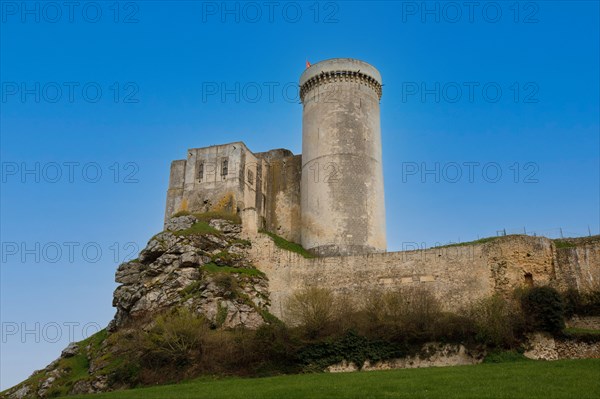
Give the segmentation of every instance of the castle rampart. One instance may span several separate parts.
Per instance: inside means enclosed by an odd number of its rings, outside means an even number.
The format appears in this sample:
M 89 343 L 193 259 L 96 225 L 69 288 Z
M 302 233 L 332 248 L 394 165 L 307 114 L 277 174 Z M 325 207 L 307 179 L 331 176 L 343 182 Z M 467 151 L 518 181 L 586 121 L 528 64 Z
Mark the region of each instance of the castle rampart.
M 421 250 L 327 257 L 308 259 L 297 254 L 277 248 L 267 237 L 255 240 L 249 257 L 268 277 L 272 313 L 279 317 L 284 317 L 283 311 L 287 300 L 294 292 L 307 286 L 314 286 L 330 289 L 337 294 L 346 295 L 360 305 L 369 291 L 376 289 L 392 290 L 404 287 L 421 287 L 429 289 L 437 296 L 448 310 L 456 311 L 466 305 L 495 293 L 511 296 L 516 288 L 532 285 L 550 285 L 562 291 L 568 288 L 586 291 L 600 285 L 600 236 L 589 238 L 576 239 L 572 247 L 558 248 L 552 240 L 542 237 L 518 236 L 497 237 L 488 243 L 435 248 Z

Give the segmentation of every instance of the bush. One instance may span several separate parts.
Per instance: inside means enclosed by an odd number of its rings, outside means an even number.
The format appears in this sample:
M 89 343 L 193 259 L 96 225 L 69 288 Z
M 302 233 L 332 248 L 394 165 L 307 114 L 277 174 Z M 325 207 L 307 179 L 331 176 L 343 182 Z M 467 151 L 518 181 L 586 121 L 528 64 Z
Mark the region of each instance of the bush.
M 516 343 L 520 334 L 523 330 L 524 320 L 519 308 L 512 302 L 499 295 L 494 296 L 480 300 L 470 310 L 470 317 L 475 322 L 476 335 L 476 339 L 483 343 L 494 347 L 507 348 L 513 347 Z
M 285 311 L 287 319 L 292 326 L 296 326 L 303 329 L 307 337 L 311 338 L 315 338 L 326 334 L 326 330 L 332 325 L 336 315 L 336 299 L 331 290 L 315 287 L 308 287 L 295 292 L 287 302 Z
M 109 382 L 111 385 L 118 386 L 122 385 L 125 386 L 136 386 L 139 382 L 139 377 L 141 366 L 137 360 L 125 357 L 121 361 L 116 363 L 113 368 L 111 373 L 109 375 Z
M 562 293 L 563 302 L 564 306 L 564 311 L 565 317 L 570 318 L 577 314 L 581 314 L 582 300 L 580 292 L 577 290 L 571 288 Z
M 600 287 L 597 286 L 596 288 L 588 292 L 584 296 L 584 315 L 596 316 L 600 316 Z
M 565 308 L 565 315 L 568 319 L 575 315 L 582 316 L 600 316 L 600 289 L 593 289 L 583 293 L 571 288 L 561 294 L 562 296 Z
M 433 333 L 435 324 L 441 314 L 441 306 L 439 302 L 432 293 L 428 290 L 420 288 L 413 288 L 400 291 L 404 299 L 404 304 L 405 308 L 401 313 L 401 322 L 407 329 L 415 334 L 420 332 Z
M 159 316 L 156 320 L 154 325 L 145 334 L 143 331 L 138 343 L 142 353 L 142 359 L 151 365 L 159 367 L 164 364 L 172 364 L 180 366 L 186 364 L 193 358 L 201 355 L 206 334 L 210 326 L 205 319 L 193 313 L 186 308 L 180 308 L 173 312 Z
M 296 372 L 300 371 L 296 356 L 296 352 L 301 345 L 301 343 L 283 323 L 265 324 L 258 328 L 255 333 L 253 339 L 253 348 L 259 356 L 257 367 L 262 373 L 276 370 L 280 372 Z
M 406 288 L 400 290 L 383 292 L 378 290 L 373 291 L 367 296 L 365 305 L 363 310 L 365 314 L 367 324 L 365 332 L 371 336 L 376 336 L 387 339 L 396 340 L 425 341 L 435 334 L 436 323 L 442 314 L 439 302 L 430 291 L 419 288 Z
M 463 343 L 473 341 L 473 339 L 476 335 L 477 331 L 474 320 L 470 317 L 466 311 L 460 311 L 459 314 L 446 312 L 439 315 L 434 324 L 431 338 L 433 340 L 450 343 Z
M 521 298 L 521 304 L 525 317 L 527 327 L 532 331 L 543 331 L 555 334 L 560 332 L 565 328 L 564 318 L 565 314 L 564 309 L 564 304 L 560 294 L 553 288 L 545 286 L 531 288 L 524 293 Z
M 298 355 L 298 361 L 303 365 L 305 370 L 310 371 L 319 371 L 333 364 L 338 363 L 344 360 L 354 363 L 357 367 L 361 368 L 365 361 L 369 360 L 374 362 L 387 359 L 401 357 L 409 354 L 406 345 L 379 340 L 374 340 L 358 334 L 354 331 L 350 330 L 340 337 L 334 337 L 307 345 L 300 349 Z
M 216 273 L 212 279 L 212 280 L 217 287 L 219 287 L 224 298 L 231 299 L 236 299 L 239 295 L 239 289 L 237 281 L 231 274 L 223 273 Z
M 218 330 L 210 331 L 206 338 L 204 350 L 202 352 L 202 357 L 198 362 L 197 366 L 203 374 L 219 374 L 223 375 L 232 374 L 245 375 L 251 372 L 251 365 L 255 355 L 252 351 L 251 338 L 254 332 L 246 330 L 240 329 L 238 330 Z

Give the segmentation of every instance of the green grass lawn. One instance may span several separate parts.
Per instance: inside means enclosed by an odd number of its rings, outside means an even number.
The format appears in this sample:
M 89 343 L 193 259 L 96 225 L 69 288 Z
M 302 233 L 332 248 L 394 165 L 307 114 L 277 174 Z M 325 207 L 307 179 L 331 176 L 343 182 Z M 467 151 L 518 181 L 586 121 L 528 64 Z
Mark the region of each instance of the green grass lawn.
M 88 396 L 79 396 L 70 398 L 104 398 L 191 399 L 202 398 L 219 399 L 256 398 L 260 399 L 341 398 L 426 398 L 430 399 L 475 398 L 524 398 L 528 399 L 541 398 L 600 398 L 600 359 L 549 361 L 525 361 L 453 367 L 331 374 L 327 373 L 295 375 L 265 378 L 247 378 L 202 379 L 175 385 L 169 385 Z

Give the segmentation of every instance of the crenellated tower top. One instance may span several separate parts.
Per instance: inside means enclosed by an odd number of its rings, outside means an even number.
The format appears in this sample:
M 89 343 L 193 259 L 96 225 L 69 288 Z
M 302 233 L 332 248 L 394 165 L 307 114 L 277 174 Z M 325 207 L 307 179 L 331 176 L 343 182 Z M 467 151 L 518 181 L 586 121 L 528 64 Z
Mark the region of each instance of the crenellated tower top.
M 333 58 L 315 64 L 306 69 L 300 78 L 300 98 L 302 102 L 309 91 L 323 84 L 339 82 L 343 81 L 360 83 L 372 88 L 377 94 L 379 99 L 381 99 L 382 93 L 382 85 L 381 76 L 378 70 L 371 65 L 363 61 L 347 58 Z

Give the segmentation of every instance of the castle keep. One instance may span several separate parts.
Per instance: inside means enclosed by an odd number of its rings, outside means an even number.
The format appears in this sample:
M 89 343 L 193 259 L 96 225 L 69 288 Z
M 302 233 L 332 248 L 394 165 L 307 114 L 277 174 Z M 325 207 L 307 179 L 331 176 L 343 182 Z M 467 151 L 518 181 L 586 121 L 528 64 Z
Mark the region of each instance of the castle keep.
M 300 77 L 300 98 L 303 104 L 302 155 L 295 155 L 289 150 L 279 149 L 254 154 L 241 142 L 232 143 L 188 150 L 187 159 L 172 161 L 164 221 L 179 211 L 195 212 L 222 211 L 240 215 L 245 231 L 251 232 L 263 229 L 273 232 L 291 241 L 301 243 L 305 248 L 321 255 L 348 255 L 386 251 L 385 214 L 382 163 L 379 102 L 382 94 L 382 83 L 380 74 L 374 67 L 362 61 L 351 59 L 331 59 L 309 66 Z

